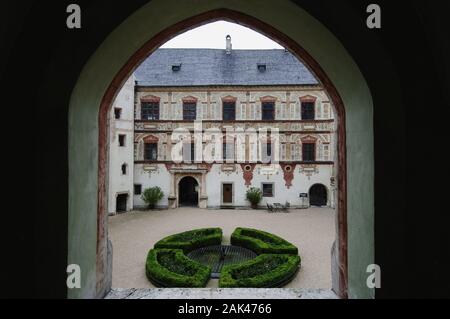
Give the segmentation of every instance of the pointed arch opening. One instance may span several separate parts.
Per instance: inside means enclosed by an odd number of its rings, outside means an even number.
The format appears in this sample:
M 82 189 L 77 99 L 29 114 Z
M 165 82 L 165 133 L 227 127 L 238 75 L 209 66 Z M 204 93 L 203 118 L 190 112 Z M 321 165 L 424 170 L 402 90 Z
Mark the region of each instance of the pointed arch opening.
M 164 42 L 185 31 L 210 22 L 222 20 L 238 23 L 256 30 L 269 37 L 287 48 L 309 68 L 326 90 L 335 109 L 337 123 L 336 182 L 337 187 L 336 248 L 334 252 L 333 275 L 333 289 L 341 297 L 348 298 L 350 283 L 352 297 L 369 296 L 373 293 L 356 280 L 365 275 L 361 268 L 361 260 L 351 262 L 354 273 L 349 281 L 348 241 L 348 176 L 352 177 L 352 189 L 356 189 L 363 184 L 364 197 L 369 200 L 362 210 L 367 218 L 367 224 L 357 218 L 350 223 L 352 231 L 361 225 L 365 228 L 373 228 L 373 193 L 372 188 L 373 178 L 363 181 L 366 175 L 347 170 L 347 162 L 349 155 L 353 164 L 358 156 L 352 149 L 348 154 L 347 145 L 347 110 L 357 113 L 355 100 L 347 99 L 350 107 L 346 109 L 340 93 L 321 65 L 301 44 L 299 39 L 308 37 L 303 33 L 296 36 L 295 29 L 284 28 L 282 20 L 269 21 L 262 11 L 255 10 L 252 15 L 247 3 L 241 6 L 232 4 L 229 8 L 217 7 L 218 1 L 211 1 L 200 13 L 195 10 L 182 12 L 182 8 L 175 6 L 177 14 L 175 20 L 164 26 L 159 24 L 153 28 L 154 34 L 137 49 L 123 38 L 108 38 L 108 42 L 117 40 L 128 45 L 127 52 L 134 51 L 123 65 L 123 57 L 116 62 L 116 66 L 121 65 L 118 71 L 109 78 L 110 82 L 101 98 L 100 109 L 91 97 L 84 97 L 90 101 L 85 106 L 85 112 L 98 115 L 96 126 L 83 133 L 77 125 L 71 126 L 70 149 L 74 149 L 88 137 L 97 135 L 98 145 L 94 145 L 92 150 L 97 154 L 98 165 L 92 166 L 92 157 L 87 164 L 85 148 L 75 156 L 71 156 L 70 171 L 85 166 L 86 170 L 82 176 L 71 176 L 70 182 L 69 225 L 69 263 L 82 260 L 86 270 L 83 289 L 76 292 L 69 290 L 69 297 L 93 297 L 104 296 L 110 286 L 108 268 L 108 252 L 106 215 L 107 177 L 107 115 L 118 91 L 129 76 L 140 63 Z M 71 101 L 70 123 L 75 123 L 79 117 L 87 116 L 77 108 L 84 99 L 77 99 L 83 91 L 86 84 L 96 80 L 89 77 L 81 77 Z M 83 240 L 89 249 L 82 252 L 75 248 L 79 245 L 81 225 L 77 221 L 84 214 L 88 214 L 91 221 L 94 205 L 96 224 Z M 359 107 L 363 109 L 365 123 L 372 115 L 370 94 L 365 86 L 358 84 L 352 94 L 358 95 Z M 352 244 L 351 248 L 364 262 L 373 260 L 370 237 L 372 233 L 368 232 L 369 239 L 364 248 L 360 243 Z M 367 134 L 351 134 L 352 142 L 361 149 L 366 147 L 370 158 L 373 143 L 371 132 Z M 267 1 L 267 6 L 277 8 L 280 15 L 286 17 L 291 15 L 293 9 L 298 15 L 310 18 L 306 12 L 295 10 L 287 2 L 277 7 L 278 1 Z M 97 195 L 95 199 L 84 191 L 78 192 L 86 177 L 94 178 Z M 342 94 L 347 97 L 351 90 L 341 85 L 340 81 L 348 81 L 348 76 L 340 78 L 330 66 L 334 57 L 329 57 L 329 62 L 325 63 L 328 71 L 332 72 L 334 79 L 339 82 Z M 101 70 L 107 67 L 98 60 L 105 51 L 99 53 L 86 68 Z M 313 21 L 318 33 L 325 32 L 319 22 Z M 329 43 L 339 42 L 330 35 L 323 36 Z M 373 169 L 373 159 L 369 159 L 368 170 L 369 176 Z M 143 7 L 141 13 L 156 9 L 151 5 Z M 351 117 L 351 127 L 357 126 L 358 117 Z M 351 58 L 348 58 L 349 68 L 354 71 Z M 156 1 L 155 7 L 167 5 Z M 352 232 L 352 236 L 364 236 L 363 234 Z M 82 203 L 84 195 L 91 200 Z M 357 199 L 352 195 L 350 199 L 353 204 Z M 368 254 L 360 252 L 368 247 Z M 108 75 L 99 81 L 108 81 Z M 123 32 L 127 29 L 122 27 L 118 32 Z M 358 79 L 365 83 L 361 75 Z M 77 140 L 80 135 L 86 137 Z M 325 44 L 322 50 L 328 49 Z

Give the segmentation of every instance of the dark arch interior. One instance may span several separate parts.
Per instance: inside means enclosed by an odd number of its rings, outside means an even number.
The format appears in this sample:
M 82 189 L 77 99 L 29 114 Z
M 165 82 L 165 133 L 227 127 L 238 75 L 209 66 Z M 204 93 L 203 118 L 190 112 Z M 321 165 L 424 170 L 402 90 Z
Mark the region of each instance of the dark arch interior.
M 181 179 L 179 183 L 179 206 L 186 206 L 197 207 L 198 205 L 198 183 L 196 179 L 192 177 L 188 176 Z
M 128 194 L 118 194 L 116 200 L 116 212 L 121 213 L 119 212 L 124 212 L 127 210 Z
M 326 206 L 327 204 L 327 190 L 325 186 L 321 184 L 316 184 L 311 187 L 311 188 L 309 192 L 310 200 L 310 205 L 319 207 Z

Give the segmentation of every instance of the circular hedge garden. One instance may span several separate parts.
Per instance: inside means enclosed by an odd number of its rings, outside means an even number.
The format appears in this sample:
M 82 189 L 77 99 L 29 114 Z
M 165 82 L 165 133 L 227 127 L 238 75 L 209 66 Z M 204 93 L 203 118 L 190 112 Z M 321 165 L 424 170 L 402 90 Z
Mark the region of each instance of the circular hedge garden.
M 256 253 L 257 257 L 241 263 L 227 265 L 223 266 L 220 272 L 219 287 L 224 288 L 263 288 L 282 287 L 292 280 L 296 276 L 301 264 L 301 260 L 297 247 L 285 240 L 273 234 L 259 230 L 247 228 L 237 228 L 231 236 L 231 245 L 246 248 Z M 191 251 L 205 247 L 221 245 L 223 231 L 219 228 L 206 228 L 193 230 L 169 236 L 158 241 L 148 253 L 146 263 L 146 276 L 156 287 L 181 287 L 200 288 L 206 286 L 211 276 L 211 267 L 200 263 L 185 256 Z

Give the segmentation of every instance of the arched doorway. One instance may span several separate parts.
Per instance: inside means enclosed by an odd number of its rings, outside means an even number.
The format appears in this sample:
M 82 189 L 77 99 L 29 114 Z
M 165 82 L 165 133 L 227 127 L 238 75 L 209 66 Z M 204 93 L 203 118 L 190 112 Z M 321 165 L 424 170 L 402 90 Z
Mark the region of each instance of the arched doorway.
M 198 207 L 199 188 L 199 184 L 195 178 L 190 176 L 186 176 L 181 179 L 178 186 L 178 196 L 179 206 L 183 206 Z
M 225 20 L 242 24 L 262 33 L 283 45 L 307 65 L 326 89 L 335 108 L 337 120 L 336 184 L 337 200 L 336 242 L 332 257 L 333 290 L 341 297 L 370 298 L 374 296 L 374 289 L 366 287 L 367 265 L 374 264 L 374 212 L 373 103 L 369 88 L 358 66 L 336 37 L 311 15 L 290 0 L 202 1 L 195 6 L 191 3 L 172 0 L 153 0 L 129 17 L 106 39 L 84 67 L 72 93 L 69 109 L 69 190 L 68 263 L 78 264 L 83 269 L 81 289 L 68 290 L 69 298 L 83 298 L 102 297 L 107 293 L 111 282 L 108 266 L 110 251 L 108 247 L 106 202 L 107 178 L 107 118 L 112 102 L 122 85 L 139 63 L 163 43 L 182 32 L 212 21 Z M 354 163 L 364 163 L 364 170 Z M 165 15 L 161 18 L 162 11 L 170 13 Z
M 326 206 L 328 201 L 327 190 L 325 186 L 321 184 L 315 184 L 310 188 L 309 193 L 310 205 L 319 207 Z

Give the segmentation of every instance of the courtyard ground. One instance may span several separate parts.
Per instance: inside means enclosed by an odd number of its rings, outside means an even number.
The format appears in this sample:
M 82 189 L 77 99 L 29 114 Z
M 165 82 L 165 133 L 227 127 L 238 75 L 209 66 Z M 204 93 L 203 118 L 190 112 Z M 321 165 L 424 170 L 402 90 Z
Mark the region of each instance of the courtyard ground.
M 294 280 L 284 288 L 318 288 L 331 289 L 331 249 L 335 236 L 335 211 L 328 208 L 313 208 L 301 210 L 293 209 L 288 213 L 269 213 L 263 210 L 208 210 L 196 208 L 179 208 L 174 210 L 148 211 L 136 211 L 109 217 L 109 236 L 113 246 L 113 288 L 151 288 L 155 287 L 147 279 L 145 273 L 145 261 L 148 251 L 159 240 L 169 235 L 197 228 L 218 227 L 223 229 L 224 236 L 223 243 L 228 244 L 232 233 L 236 227 L 247 227 L 260 229 L 276 234 L 297 246 L 302 260 L 300 271 Z M 210 280 L 208 287 L 215 288 L 218 284 L 218 280 Z

